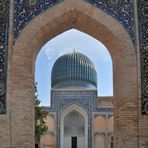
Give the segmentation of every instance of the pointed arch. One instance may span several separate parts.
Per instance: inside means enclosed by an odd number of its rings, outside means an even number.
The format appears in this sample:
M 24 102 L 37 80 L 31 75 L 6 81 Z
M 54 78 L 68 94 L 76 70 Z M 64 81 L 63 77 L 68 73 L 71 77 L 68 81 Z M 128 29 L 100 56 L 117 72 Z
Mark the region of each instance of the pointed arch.
M 136 53 L 133 44 L 129 35 L 121 24 L 116 20 L 112 17 L 103 12 L 102 10 L 98 9 L 82 0 L 78 2 L 74 0 L 63 0 L 65 1 L 54 7 L 49 9 L 37 17 L 28 24 L 22 31 L 20 35 L 16 41 L 13 47 L 13 51 L 12 60 L 9 64 L 11 75 L 11 81 L 8 85 L 8 88 L 14 88 L 10 90 L 11 96 L 11 100 L 14 100 L 11 103 L 11 113 L 13 118 L 10 119 L 12 124 L 12 147 L 21 147 L 20 143 L 25 143 L 24 147 L 33 147 L 34 143 L 34 110 L 33 108 L 34 102 L 32 98 L 34 98 L 34 64 L 36 56 L 42 46 L 48 41 L 59 34 L 63 32 L 72 28 L 75 28 L 92 36 L 99 40 L 108 48 L 113 60 L 114 90 L 114 97 L 116 100 L 114 101 L 115 125 L 115 135 L 116 147 L 120 147 L 121 145 L 128 146 L 129 141 L 132 140 L 133 141 L 130 146 L 133 147 L 132 143 L 137 143 L 137 124 L 138 117 L 137 116 L 137 96 L 138 92 L 137 77 L 137 68 Z M 132 127 L 124 126 L 124 123 L 130 121 L 129 125 L 132 125 Z M 136 110 L 130 114 L 129 114 L 132 105 L 132 110 Z M 26 133 L 29 133 L 29 137 L 26 138 Z M 131 130 L 134 136 L 131 137 Z M 27 116 L 29 120 L 25 120 Z M 122 135 L 126 132 L 126 136 Z M 120 124 L 120 129 L 118 128 Z M 130 132 L 128 129 L 130 128 Z
M 85 131 L 84 129 L 85 133 L 84 136 L 85 134 L 85 147 L 88 147 L 88 139 L 87 141 L 88 137 L 88 125 L 89 127 L 88 122 L 88 116 L 85 110 L 79 106 L 75 104 L 73 104 L 69 106 L 61 113 L 60 122 L 61 120 L 60 127 L 61 131 L 60 132 L 61 137 L 60 135 L 61 139 L 60 137 L 61 140 L 60 141 L 61 148 L 65 148 L 63 147 L 63 143 L 64 139 L 63 141 L 64 129 L 64 120 L 67 115 L 74 111 L 78 112 L 81 116 L 82 115 L 85 120 Z

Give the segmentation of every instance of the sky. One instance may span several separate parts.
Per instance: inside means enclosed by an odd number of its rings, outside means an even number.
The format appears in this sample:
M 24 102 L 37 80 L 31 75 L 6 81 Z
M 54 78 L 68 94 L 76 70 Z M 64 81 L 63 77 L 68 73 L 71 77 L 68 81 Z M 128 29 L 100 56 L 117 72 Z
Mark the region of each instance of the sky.
M 51 72 L 53 65 L 58 58 L 63 55 L 69 53 L 73 52 L 73 49 L 77 50 L 75 51 L 85 55 L 92 61 L 95 66 L 97 73 L 98 97 L 99 96 L 113 96 L 113 83 L 112 60 L 107 48 L 99 41 L 91 36 L 78 30 L 74 29 L 71 29 L 57 36 L 51 40 L 48 41 L 40 50 L 40 51 L 37 56 L 35 66 L 35 82 L 37 82 L 37 91 L 38 97 L 41 101 L 40 105 L 45 106 L 50 106 L 50 99 L 51 79 Z

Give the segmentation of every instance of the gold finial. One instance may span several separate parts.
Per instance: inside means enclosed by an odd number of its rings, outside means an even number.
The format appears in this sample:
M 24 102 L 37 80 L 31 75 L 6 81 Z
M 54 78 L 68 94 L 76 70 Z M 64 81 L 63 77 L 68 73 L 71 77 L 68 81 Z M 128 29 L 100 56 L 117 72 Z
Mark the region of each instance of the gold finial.
M 76 53 L 76 49 L 74 47 L 73 52 L 74 53 Z

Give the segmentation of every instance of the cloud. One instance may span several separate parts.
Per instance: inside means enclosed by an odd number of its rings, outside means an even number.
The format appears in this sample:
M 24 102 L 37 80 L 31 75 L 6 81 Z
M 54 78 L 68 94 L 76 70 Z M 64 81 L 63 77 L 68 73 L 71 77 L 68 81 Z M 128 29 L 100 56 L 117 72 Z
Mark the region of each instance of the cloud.
M 104 45 L 100 42 L 94 38 L 86 34 L 75 29 L 72 29 L 63 33 L 46 43 L 44 47 L 43 48 L 45 52 L 45 53 L 49 60 L 53 60 L 53 57 L 58 57 L 66 53 L 71 52 L 72 52 L 73 48 L 76 48 L 77 51 L 85 54 L 92 59 L 94 60 L 92 61 L 97 61 L 99 60 L 101 62 L 109 62 L 111 61 L 111 57 L 108 51 Z

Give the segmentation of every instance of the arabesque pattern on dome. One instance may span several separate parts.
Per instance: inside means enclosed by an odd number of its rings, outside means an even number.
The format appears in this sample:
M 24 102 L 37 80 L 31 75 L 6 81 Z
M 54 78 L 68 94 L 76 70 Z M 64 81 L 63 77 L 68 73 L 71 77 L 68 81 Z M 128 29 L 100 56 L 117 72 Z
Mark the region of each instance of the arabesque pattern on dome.
M 51 79 L 52 83 L 52 87 L 56 88 L 69 87 L 77 86 L 80 87 L 88 87 L 91 85 L 95 87 L 97 87 L 97 76 L 95 68 L 92 62 L 84 55 L 80 53 L 74 52 L 73 53 L 62 55 L 55 63 L 52 70 L 52 77 Z

